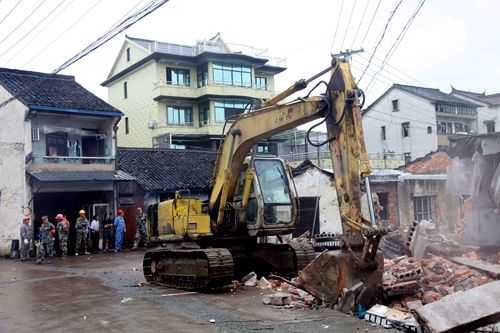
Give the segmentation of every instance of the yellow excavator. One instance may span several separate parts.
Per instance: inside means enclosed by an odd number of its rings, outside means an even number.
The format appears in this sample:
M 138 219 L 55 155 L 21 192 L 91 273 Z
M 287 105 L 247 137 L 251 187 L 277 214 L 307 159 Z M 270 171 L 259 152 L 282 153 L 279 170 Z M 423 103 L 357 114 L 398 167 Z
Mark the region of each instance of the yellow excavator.
M 385 231 L 372 221 L 364 219 L 361 213 L 361 188 L 370 173 L 370 169 L 364 141 L 360 110 L 363 93 L 357 88 L 348 62 L 345 58 L 333 57 L 331 66 L 307 80 L 300 80 L 283 92 L 263 103 L 261 108 L 240 115 L 231 125 L 220 148 L 215 167 L 209 202 L 179 194 L 173 199 L 161 202 L 158 207 L 157 223 L 158 235 L 155 240 L 161 242 L 161 246 L 146 251 L 143 262 L 144 275 L 147 281 L 181 289 L 201 289 L 221 286 L 230 283 L 234 278 L 251 270 L 276 272 L 282 274 L 296 274 L 315 258 L 314 248 L 307 242 L 260 243 L 261 236 L 279 236 L 291 233 L 298 223 L 298 198 L 289 168 L 282 159 L 256 156 L 254 148 L 258 142 L 281 132 L 318 119 L 327 126 L 328 139 L 324 142 L 315 144 L 329 144 L 343 229 L 343 249 L 329 262 L 333 263 L 338 289 L 350 286 L 360 278 L 362 272 L 380 271 L 382 262 L 377 252 L 378 244 Z M 332 73 L 329 82 L 321 81 L 305 96 L 286 103 L 282 101 L 308 86 L 312 82 L 328 72 Z M 309 96 L 322 84 L 327 90 L 319 96 Z

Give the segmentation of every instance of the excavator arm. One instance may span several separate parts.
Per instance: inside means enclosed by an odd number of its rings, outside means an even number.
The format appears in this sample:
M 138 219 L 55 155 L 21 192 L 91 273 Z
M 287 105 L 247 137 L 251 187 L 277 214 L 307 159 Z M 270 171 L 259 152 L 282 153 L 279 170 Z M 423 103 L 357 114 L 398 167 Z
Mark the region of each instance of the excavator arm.
M 214 228 L 223 223 L 225 206 L 233 200 L 244 159 L 258 142 L 273 135 L 317 119 L 322 119 L 326 123 L 328 140 L 322 144 L 329 144 L 334 172 L 345 241 L 348 248 L 363 247 L 362 261 L 371 261 L 375 255 L 382 232 L 377 227 L 362 217 L 361 210 L 361 181 L 371 173 L 363 136 L 359 99 L 362 93 L 357 88 L 347 61 L 334 58 L 331 66 L 307 80 L 300 80 L 286 90 L 264 104 L 263 108 L 242 115 L 232 124 L 221 147 L 215 169 L 214 180 L 209 203 L 210 210 L 216 221 Z M 291 103 L 277 104 L 289 96 L 305 88 L 307 84 L 328 71 L 332 73 L 325 94 L 321 96 L 300 98 Z

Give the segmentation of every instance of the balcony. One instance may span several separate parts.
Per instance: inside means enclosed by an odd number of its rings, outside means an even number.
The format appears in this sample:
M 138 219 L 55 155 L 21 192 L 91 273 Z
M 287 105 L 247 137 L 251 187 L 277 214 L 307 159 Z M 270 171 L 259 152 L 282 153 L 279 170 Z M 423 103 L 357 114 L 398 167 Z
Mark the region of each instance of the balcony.
M 207 85 L 198 88 L 193 86 L 171 85 L 162 80 L 156 83 L 153 92 L 153 99 L 158 101 L 164 98 L 173 97 L 191 99 L 197 99 L 206 95 L 211 95 L 232 97 L 239 96 L 260 99 L 268 99 L 274 96 L 274 92 L 273 91 L 261 89 L 257 89 L 253 87 L 244 87 L 218 84 L 213 81 L 208 81 Z
M 110 156 L 97 157 L 71 156 L 40 156 L 34 155 L 32 161 L 32 163 L 28 169 L 31 171 L 113 171 L 115 158 Z

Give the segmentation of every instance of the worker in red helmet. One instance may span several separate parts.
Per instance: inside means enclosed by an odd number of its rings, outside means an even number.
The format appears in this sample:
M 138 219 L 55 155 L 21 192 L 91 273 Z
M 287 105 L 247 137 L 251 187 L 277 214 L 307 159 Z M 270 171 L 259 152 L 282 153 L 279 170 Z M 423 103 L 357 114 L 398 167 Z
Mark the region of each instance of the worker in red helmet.
M 124 216 L 124 212 L 121 208 L 118 211 L 118 216 L 116 216 L 114 221 L 115 233 L 115 252 L 121 251 L 123 249 L 124 237 L 126 230 L 126 226 Z
M 63 214 L 57 214 L 55 218 L 57 222 L 57 223 L 56 227 L 58 232 L 59 246 L 62 252 L 62 256 L 67 256 L 68 252 L 68 241 L 70 225 L 69 221 L 66 218 Z

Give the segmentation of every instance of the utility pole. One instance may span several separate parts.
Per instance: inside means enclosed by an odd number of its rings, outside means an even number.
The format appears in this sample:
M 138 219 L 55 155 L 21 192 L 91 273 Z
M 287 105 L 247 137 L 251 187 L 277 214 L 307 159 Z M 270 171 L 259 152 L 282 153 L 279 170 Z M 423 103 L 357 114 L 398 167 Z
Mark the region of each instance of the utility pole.
M 344 59 L 350 62 L 351 58 L 351 56 L 355 54 L 364 52 L 364 50 L 365 49 L 361 48 L 356 50 L 347 49 L 344 51 L 340 51 L 339 53 L 333 54 L 332 53 L 332 57 L 334 57 Z

